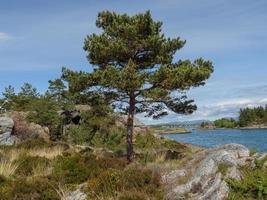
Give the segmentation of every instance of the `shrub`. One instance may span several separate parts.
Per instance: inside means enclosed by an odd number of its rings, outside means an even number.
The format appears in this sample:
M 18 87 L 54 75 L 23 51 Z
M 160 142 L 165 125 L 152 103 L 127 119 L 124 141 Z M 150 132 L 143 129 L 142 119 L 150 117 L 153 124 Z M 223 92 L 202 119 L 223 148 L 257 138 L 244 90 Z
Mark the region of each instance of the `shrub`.
M 123 171 L 121 181 L 122 186 L 123 184 L 123 188 L 127 190 L 132 190 L 130 189 L 134 188 L 137 190 L 142 190 L 151 195 L 156 193 L 158 189 L 160 186 L 160 175 L 152 172 L 151 170 L 147 169 L 139 168 L 137 167 L 133 168 L 133 167 Z
M 94 135 L 92 134 L 92 130 L 90 130 L 90 128 L 82 124 L 82 125 L 79 126 L 73 125 L 68 126 L 67 130 L 68 140 L 70 143 L 83 145 L 88 144 L 90 143 Z
M 40 138 L 36 138 L 38 139 L 28 139 L 16 145 L 16 148 L 19 149 L 34 149 L 39 148 L 37 149 L 44 148 L 49 148 L 57 145 L 56 144 L 56 143 L 51 142 L 47 142 Z
M 24 180 L 26 179 L 18 179 L 7 182 L 0 187 L 0 199 L 7 200 L 41 200 L 39 199 L 46 200 L 60 200 L 60 199 L 55 189 L 55 186 L 52 185 L 56 183 L 51 183 L 51 180 L 49 180 L 45 178 L 38 178 L 40 179 L 36 179 L 29 181 Z
M 227 182 L 230 188 L 230 193 L 228 197 L 229 200 L 232 199 L 267 199 L 267 169 L 260 169 L 258 168 L 254 169 L 247 168 L 243 169 L 243 176 L 242 180 L 228 179 Z
M 33 175 L 33 170 L 38 166 L 48 167 L 50 163 L 50 162 L 47 158 L 43 157 L 35 156 L 23 155 L 18 159 L 13 162 L 17 164 L 18 164 L 18 168 L 16 170 L 16 174 L 20 175 L 21 176 L 28 176 Z
M 58 181 L 64 184 L 78 184 L 82 183 L 88 179 L 89 178 L 95 177 L 100 174 L 101 170 L 99 162 L 97 161 L 95 156 L 92 155 L 84 156 L 77 154 L 63 154 L 62 156 L 58 156 L 55 160 L 53 167 L 53 178 L 54 178 Z
M 100 167 L 103 169 L 109 169 L 109 168 L 122 170 L 126 167 L 127 163 L 127 162 L 126 158 L 119 158 L 113 157 L 115 158 L 99 158 L 98 162 Z
M 162 198 L 160 187 L 160 176 L 154 173 L 150 170 L 139 167 L 132 167 L 122 171 L 114 169 L 109 169 L 103 172 L 97 177 L 88 180 L 88 191 L 90 197 L 95 198 L 97 195 L 105 197 L 115 197 L 119 193 L 121 193 L 120 199 L 125 199 L 130 198 L 128 194 L 123 194 L 120 192 L 131 191 L 138 191 L 141 193 L 135 195 L 137 200 L 142 193 L 142 197 L 146 196 L 151 197 L 158 197 L 158 200 Z
M 55 140 L 61 139 L 62 135 L 62 130 L 61 130 L 63 123 L 63 117 L 58 114 L 57 112 L 60 108 L 57 102 L 50 98 L 44 97 L 39 97 L 41 98 L 34 99 L 31 104 L 29 115 L 27 117 L 27 121 L 36 123 L 37 124 L 48 127 L 50 131 L 50 139 Z
M 116 192 L 120 190 L 120 184 L 119 186 L 121 176 L 120 173 L 120 171 L 114 169 L 111 169 L 104 171 L 96 178 L 90 179 L 88 182 L 88 186 L 89 192 L 90 192 L 92 197 L 95 197 L 95 194 L 101 194 L 101 196 L 114 196 Z
M 31 138 L 37 138 L 38 136 L 35 131 L 36 130 L 31 129 L 29 125 L 22 115 L 17 113 L 15 114 L 14 114 L 12 118 L 14 121 L 14 135 L 20 139 L 21 140 L 25 140 Z

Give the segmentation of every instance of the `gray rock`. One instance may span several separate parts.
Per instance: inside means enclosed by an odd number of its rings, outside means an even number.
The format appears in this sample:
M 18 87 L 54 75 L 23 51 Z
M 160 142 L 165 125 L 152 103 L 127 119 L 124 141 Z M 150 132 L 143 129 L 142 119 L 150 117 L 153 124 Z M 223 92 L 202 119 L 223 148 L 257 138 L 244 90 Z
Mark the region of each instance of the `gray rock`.
M 163 182 L 169 182 L 167 183 L 174 182 L 178 179 L 178 178 L 186 176 L 186 172 L 187 174 L 186 170 L 182 169 L 183 170 L 176 169 L 178 170 L 174 170 L 168 174 L 164 175 L 163 176 L 162 178 Z
M 263 153 L 259 155 L 258 160 L 262 160 L 266 158 L 267 158 L 267 153 Z
M 175 185 L 175 182 L 172 180 L 175 178 L 174 174 L 180 174 L 176 173 L 177 169 L 169 174 L 164 176 L 165 180 L 173 182 L 173 187 L 167 189 L 166 199 L 170 200 L 177 199 L 184 199 L 207 200 L 222 200 L 227 196 L 229 189 L 223 178 L 222 174 L 218 169 L 221 164 L 225 165 L 228 168 L 225 176 L 236 179 L 240 179 L 241 175 L 238 169 L 241 166 L 251 164 L 254 160 L 250 157 L 248 149 L 242 145 L 236 144 L 227 144 L 218 147 L 200 152 L 195 155 L 196 158 L 204 158 L 198 163 L 197 167 L 191 166 L 192 169 L 184 169 L 190 171 L 193 175 L 185 184 L 179 185 Z
M 68 193 L 68 194 L 65 198 L 65 200 L 85 200 L 87 199 L 87 195 L 81 191 L 84 186 L 85 188 L 85 184 L 81 184 L 83 185 L 80 185 L 78 189 L 74 191 Z
M 12 130 L 14 126 L 14 122 L 12 118 L 6 117 L 0 117 L 0 134 L 3 133 L 8 132 L 12 132 Z
M 12 133 L 14 125 L 14 120 L 13 122 L 12 118 L 4 117 L 0 117 L 0 145 L 11 145 L 15 143 L 16 139 L 16 137 L 12 135 Z
M 16 139 L 16 137 L 12 135 L 11 136 L 11 132 L 6 132 L 2 134 L 0 134 L 0 145 L 13 145 L 15 143 Z

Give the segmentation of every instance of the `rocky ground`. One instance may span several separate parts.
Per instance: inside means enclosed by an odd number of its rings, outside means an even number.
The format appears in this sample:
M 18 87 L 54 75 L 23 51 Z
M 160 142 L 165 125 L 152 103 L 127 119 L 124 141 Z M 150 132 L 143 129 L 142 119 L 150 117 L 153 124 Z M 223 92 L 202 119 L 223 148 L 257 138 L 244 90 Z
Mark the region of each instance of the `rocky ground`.
M 242 145 L 238 144 L 226 144 L 216 148 L 204 150 L 199 152 L 194 155 L 192 160 L 191 160 L 185 165 L 163 176 L 163 180 L 166 187 L 166 199 L 171 200 L 191 199 L 200 200 L 221 200 L 226 198 L 230 189 L 224 179 L 230 178 L 238 180 L 241 180 L 242 176 L 240 170 L 240 168 L 247 166 L 254 167 L 256 158 L 258 160 L 266 158 L 266 154 L 256 154 L 251 157 L 249 149 Z M 179 180 L 185 180 L 182 184 Z M 265 161 L 265 167 L 267 164 Z
M 185 161 L 187 162 L 179 163 L 173 162 L 172 168 L 168 168 L 168 170 L 161 170 L 162 183 L 166 200 L 184 200 L 188 199 L 201 200 L 221 200 L 226 198 L 230 190 L 225 179 L 230 178 L 237 180 L 242 180 L 242 174 L 240 168 L 248 166 L 254 168 L 256 160 L 262 160 L 266 159 L 267 154 L 259 154 L 257 153 L 252 155 L 248 148 L 239 144 L 227 144 L 211 149 L 202 149 L 188 145 L 187 148 L 192 150 L 192 156 Z M 48 132 L 45 127 L 42 127 L 36 124 L 28 124 L 24 121 L 23 123 L 17 121 L 15 116 L 13 115 L 0 116 L 0 145 L 11 145 L 20 140 L 21 135 L 16 135 L 14 131 L 19 126 L 27 124 L 27 132 L 28 131 L 34 132 L 34 137 L 38 137 L 47 140 Z M 72 191 L 71 190 L 64 193 L 64 198 L 68 200 L 85 200 L 87 196 L 82 189 L 87 185 L 82 183 L 79 187 Z M 179 159 L 180 154 L 179 152 L 167 151 L 166 155 L 179 155 L 172 159 Z M 164 164 L 168 164 L 169 159 L 164 161 Z M 263 166 L 267 166 L 266 160 Z M 157 162 L 153 161 L 155 166 Z M 23 116 L 21 119 L 23 121 Z

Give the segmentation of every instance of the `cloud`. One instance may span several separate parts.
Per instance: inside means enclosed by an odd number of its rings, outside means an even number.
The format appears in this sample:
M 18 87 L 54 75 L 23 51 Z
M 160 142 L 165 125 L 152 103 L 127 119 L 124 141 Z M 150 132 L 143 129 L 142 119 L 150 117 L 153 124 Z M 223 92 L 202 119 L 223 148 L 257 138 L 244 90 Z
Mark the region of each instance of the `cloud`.
M 12 36 L 7 33 L 3 32 L 0 32 L 0 42 L 3 41 L 11 40 L 12 38 Z
M 171 122 L 183 121 L 192 120 L 213 120 L 224 117 L 237 117 L 240 108 L 251 107 L 264 106 L 267 102 L 267 97 L 262 97 L 264 98 L 238 98 L 229 100 L 225 100 L 215 103 L 208 104 L 203 106 L 199 106 L 197 111 L 190 115 L 179 115 L 172 112 L 167 116 L 163 118 L 160 120 L 154 120 L 150 118 L 147 118 L 142 115 L 138 115 L 138 118 L 147 124 L 153 124 Z

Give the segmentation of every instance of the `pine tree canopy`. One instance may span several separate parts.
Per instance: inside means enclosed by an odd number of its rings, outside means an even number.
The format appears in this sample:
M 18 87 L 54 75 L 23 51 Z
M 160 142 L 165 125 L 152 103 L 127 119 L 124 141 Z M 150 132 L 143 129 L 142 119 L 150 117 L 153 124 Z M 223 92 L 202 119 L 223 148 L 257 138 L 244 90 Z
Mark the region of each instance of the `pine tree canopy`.
M 84 45 L 84 50 L 88 52 L 87 59 L 93 65 L 94 69 L 83 82 L 79 84 L 79 89 L 95 91 L 102 95 L 108 95 L 113 98 L 114 105 L 127 111 L 130 97 L 132 98 L 135 105 L 135 113 L 145 113 L 149 116 L 157 118 L 168 114 L 168 110 L 178 113 L 187 114 L 192 113 L 196 108 L 192 100 L 187 99 L 185 92 L 190 88 L 203 85 L 213 71 L 213 66 L 210 61 L 206 61 L 201 58 L 192 62 L 189 60 L 180 60 L 177 62 L 173 62 L 174 54 L 185 45 L 185 42 L 178 37 L 173 39 L 166 37 L 162 32 L 162 22 L 154 21 L 149 11 L 143 14 L 139 14 L 132 16 L 125 14 L 117 14 L 113 12 L 106 11 L 100 12 L 96 21 L 96 26 L 103 31 L 99 34 L 92 34 L 86 37 Z M 77 77 L 76 84 L 72 84 L 77 86 Z

